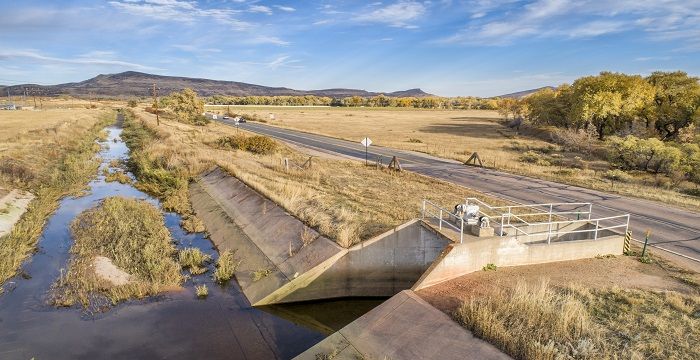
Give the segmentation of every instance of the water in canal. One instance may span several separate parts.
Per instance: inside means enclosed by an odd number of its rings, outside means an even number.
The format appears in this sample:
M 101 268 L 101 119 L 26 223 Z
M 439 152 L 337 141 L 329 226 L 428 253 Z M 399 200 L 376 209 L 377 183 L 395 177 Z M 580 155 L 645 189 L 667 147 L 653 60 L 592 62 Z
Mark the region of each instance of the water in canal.
M 100 175 L 89 183 L 89 191 L 85 196 L 63 198 L 56 213 L 51 216 L 40 238 L 38 252 L 24 264 L 22 274 L 3 284 L 5 293 L 0 296 L 0 359 L 191 359 L 195 358 L 218 359 L 259 359 L 292 358 L 380 303 L 378 299 L 361 299 L 271 306 L 258 309 L 251 307 L 234 280 L 222 288 L 211 280 L 211 271 L 188 280 L 181 291 L 167 293 L 153 298 L 123 303 L 100 315 L 89 315 L 79 308 L 56 308 L 46 303 L 51 286 L 67 265 L 72 241 L 68 226 L 74 217 L 85 210 L 96 206 L 109 195 L 143 199 L 159 207 L 159 201 L 128 184 L 105 182 L 102 171 L 114 159 L 123 160 L 128 157 L 128 149 L 120 138 L 121 128 L 108 126 L 108 139 L 102 145 Z M 210 241 L 201 234 L 189 234 L 181 229 L 179 215 L 165 212 L 165 221 L 178 247 L 196 246 L 216 259 L 217 253 Z M 193 286 L 206 282 L 210 294 L 206 300 L 196 299 Z

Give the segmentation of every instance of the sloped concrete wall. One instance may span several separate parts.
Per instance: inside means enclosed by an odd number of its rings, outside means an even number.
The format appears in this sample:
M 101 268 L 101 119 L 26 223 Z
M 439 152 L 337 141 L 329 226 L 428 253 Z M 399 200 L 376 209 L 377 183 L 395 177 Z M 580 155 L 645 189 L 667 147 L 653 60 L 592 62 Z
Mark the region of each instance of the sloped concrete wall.
M 354 296 L 390 296 L 413 285 L 450 241 L 416 219 L 349 249 L 345 249 L 308 228 L 317 238 L 305 247 L 300 237 L 306 226 L 278 206 L 224 171 L 217 168 L 207 173 L 190 186 L 190 198 L 196 213 L 204 222 L 212 240 L 219 250 L 231 249 L 242 262 L 235 276 L 252 305 L 259 305 Z M 266 270 L 270 273 L 264 278 L 255 281 L 253 273 Z
M 474 336 L 443 313 L 430 305 L 409 289 L 401 292 L 295 358 L 297 360 L 312 360 L 333 354 L 335 359 L 441 359 L 511 359 L 492 345 Z

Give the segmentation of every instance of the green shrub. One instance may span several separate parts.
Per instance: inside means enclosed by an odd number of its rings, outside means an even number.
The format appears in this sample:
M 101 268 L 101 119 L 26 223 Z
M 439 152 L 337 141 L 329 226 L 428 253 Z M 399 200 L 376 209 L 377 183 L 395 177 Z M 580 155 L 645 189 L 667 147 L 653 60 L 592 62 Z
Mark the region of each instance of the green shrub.
M 526 163 L 530 163 L 539 165 L 544 166 L 549 166 L 552 164 L 547 160 L 540 154 L 534 151 L 530 150 L 520 156 L 519 161 Z
M 628 182 L 631 180 L 631 176 L 625 172 L 621 170 L 617 169 L 612 169 L 607 171 L 603 174 L 604 179 L 605 178 L 616 182 Z
M 277 143 L 269 137 L 259 135 L 255 135 L 246 139 L 246 150 L 255 154 L 269 154 L 274 153 L 277 149 Z
M 274 153 L 278 147 L 277 143 L 269 137 L 258 135 L 247 137 L 240 135 L 236 135 L 234 136 L 226 136 L 219 138 L 216 142 L 218 147 L 223 148 L 227 148 L 247 151 L 256 154 L 266 155 Z
M 408 139 L 408 142 L 411 143 L 423 143 L 423 141 L 419 139 L 415 138 L 412 138 Z

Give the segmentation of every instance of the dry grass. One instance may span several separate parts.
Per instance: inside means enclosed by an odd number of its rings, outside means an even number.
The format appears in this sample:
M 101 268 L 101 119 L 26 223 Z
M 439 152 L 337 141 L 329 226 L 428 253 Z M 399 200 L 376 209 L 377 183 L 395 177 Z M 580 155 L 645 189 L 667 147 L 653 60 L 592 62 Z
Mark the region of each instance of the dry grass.
M 178 256 L 180 265 L 184 268 L 188 269 L 192 275 L 199 275 L 204 273 L 207 271 L 206 264 L 211 261 L 211 257 L 203 252 L 197 248 L 190 247 L 180 250 Z
M 616 288 L 608 289 L 590 289 L 579 286 L 557 287 L 551 286 L 544 280 L 530 287 L 524 282 L 519 282 L 514 288 L 494 290 L 487 295 L 464 303 L 456 313 L 456 318 L 477 336 L 487 340 L 517 359 L 555 359 L 564 358 L 587 359 L 676 359 L 700 357 L 700 320 L 697 313 L 700 309 L 700 297 L 684 295 L 673 292 L 657 292 Z
M 195 287 L 195 291 L 198 298 L 206 298 L 208 295 L 208 288 L 205 283 L 201 285 L 196 285 Z
M 0 187 L 9 188 L 20 188 L 34 193 L 36 197 L 30 204 L 28 210 L 13 228 L 12 232 L 0 240 L 0 283 L 13 276 L 23 261 L 35 250 L 35 246 L 46 220 L 55 210 L 61 197 L 67 195 L 80 193 L 90 179 L 96 175 L 99 162 L 94 156 L 100 147 L 94 142 L 104 126 L 114 121 L 114 112 L 101 110 L 64 110 L 56 112 L 48 111 L 0 111 L 0 121 L 3 125 L 0 130 L 4 134 L 0 146 Z
M 74 242 L 71 252 L 73 256 L 69 264 L 67 273 L 55 284 L 53 295 L 53 304 L 60 306 L 69 306 L 78 303 L 87 308 L 101 307 L 105 301 L 115 304 L 120 301 L 132 298 L 142 298 L 179 285 L 183 281 L 180 268 L 174 257 L 176 250 L 161 213 L 157 208 L 145 201 L 115 197 L 106 198 L 97 208 L 84 211 L 73 222 L 71 226 Z M 111 259 L 114 265 L 130 274 L 133 279 L 125 285 L 114 285 L 102 279 L 95 273 L 92 261 L 97 256 L 103 256 Z
M 279 204 L 288 211 L 315 229 L 346 247 L 383 232 L 404 222 L 419 216 L 422 198 L 428 198 L 445 206 L 451 207 L 468 196 L 485 197 L 468 189 L 407 172 L 399 173 L 367 167 L 357 162 L 325 159 L 315 159 L 311 169 L 285 171 L 282 159 L 287 158 L 302 164 L 307 158 L 303 154 L 281 145 L 275 154 L 259 155 L 247 152 L 220 148 L 216 141 L 223 136 L 233 136 L 237 130 L 214 122 L 204 127 L 199 127 L 168 121 L 161 121 L 161 126 L 156 128 L 154 116 L 143 111 L 137 111 L 138 120 L 129 122 L 135 127 L 145 126 L 148 130 L 132 131 L 152 134 L 151 139 L 140 146 L 143 150 L 135 157 L 143 159 L 141 167 L 149 172 L 132 170 L 142 184 L 142 188 L 153 189 L 165 199 L 164 203 L 175 202 L 183 205 L 177 207 L 190 212 L 186 194 L 187 180 L 212 167 L 218 165 L 250 186 Z M 174 189 L 164 190 L 159 184 L 170 184 Z
M 655 200 L 700 211 L 700 198 L 680 193 L 669 187 L 668 178 L 657 179 L 647 174 L 636 174 L 626 183 L 613 183 L 604 176 L 609 167 L 606 162 L 578 152 L 566 151 L 560 147 L 542 139 L 550 139 L 550 134 L 545 131 L 528 130 L 519 134 L 505 126 L 497 112 L 488 110 L 436 110 L 381 108 L 304 108 L 282 107 L 241 107 L 231 106 L 232 111 L 257 115 L 269 124 L 356 141 L 369 136 L 376 145 L 423 152 L 441 157 L 464 161 L 476 150 L 486 166 L 509 172 L 637 197 Z M 521 155 L 528 151 L 536 152 L 542 161 L 523 161 Z M 222 112 L 226 108 L 208 107 Z M 269 118 L 270 112 L 276 116 L 274 120 Z
M 26 143 L 41 143 L 53 141 L 55 137 L 59 137 L 67 128 L 73 128 L 77 125 L 88 124 L 93 123 L 103 110 L 97 109 L 83 109 L 53 109 L 41 111 L 0 111 L 0 145 L 1 150 L 4 146 L 6 141 L 13 143 L 21 142 Z
M 222 284 L 227 282 L 233 277 L 235 272 L 239 266 L 242 260 L 236 261 L 234 258 L 234 252 L 227 250 L 222 252 L 217 260 L 216 269 L 214 273 L 214 277 L 215 281 Z
M 112 171 L 108 170 L 110 169 L 105 168 L 103 171 L 103 176 L 105 177 L 105 181 L 108 182 L 118 182 L 122 184 L 130 184 L 131 182 L 131 178 L 123 171 L 119 169 Z

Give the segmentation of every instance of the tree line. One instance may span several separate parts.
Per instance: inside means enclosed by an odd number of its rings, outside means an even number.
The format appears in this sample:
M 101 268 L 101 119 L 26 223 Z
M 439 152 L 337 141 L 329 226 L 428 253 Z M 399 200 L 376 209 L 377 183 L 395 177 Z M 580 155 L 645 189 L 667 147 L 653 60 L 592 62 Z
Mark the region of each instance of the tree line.
M 355 96 L 340 98 L 323 97 L 311 95 L 297 96 L 246 96 L 240 97 L 216 95 L 206 99 L 207 103 L 217 105 L 261 105 L 284 106 L 323 106 L 346 107 L 389 107 L 435 109 L 480 109 L 493 110 L 497 109 L 498 99 L 471 97 L 392 97 L 381 95 L 370 97 Z
M 674 181 L 688 180 L 700 184 L 700 138 L 696 126 L 700 121 L 700 80 L 681 71 L 669 72 L 657 71 L 646 77 L 609 72 L 603 72 L 598 75 L 579 78 L 570 85 L 565 84 L 555 88 L 544 89 L 522 99 L 499 99 L 499 112 L 508 118 L 519 119 L 531 124 L 557 127 L 554 139 L 563 145 L 577 144 L 583 141 L 606 140 L 603 144 L 608 159 L 612 165 L 622 170 L 634 170 L 666 175 Z
M 603 72 L 596 76 L 588 76 L 577 79 L 571 85 L 565 84 L 553 89 L 543 89 L 523 99 L 499 99 L 499 110 L 502 114 L 516 118 L 520 117 L 534 124 L 547 125 L 576 130 L 593 128 L 601 141 L 608 135 L 634 132 L 647 135 L 643 137 L 657 136 L 662 140 L 677 140 L 683 133 L 692 130 L 700 118 L 700 84 L 697 78 L 680 71 L 672 72 L 657 71 L 646 77 L 609 72 Z

